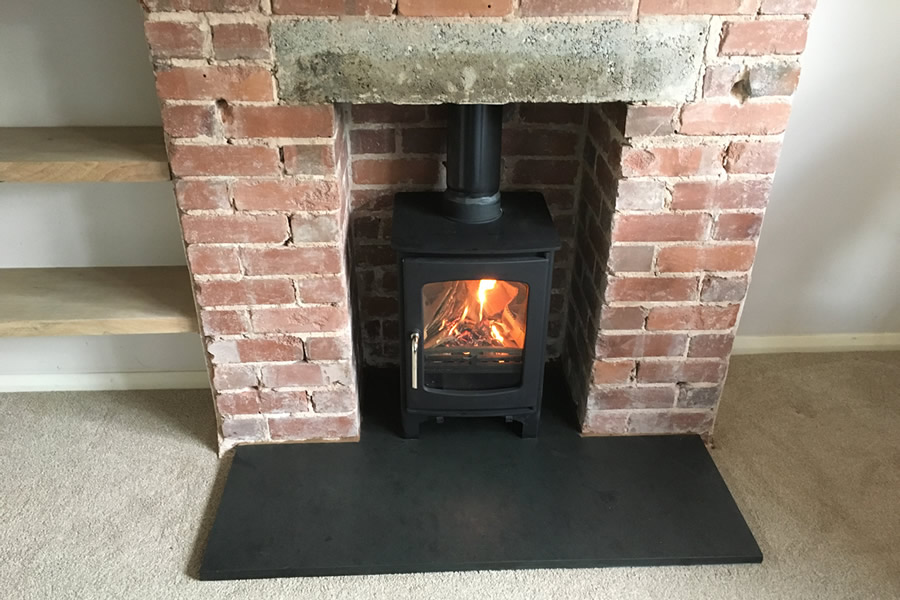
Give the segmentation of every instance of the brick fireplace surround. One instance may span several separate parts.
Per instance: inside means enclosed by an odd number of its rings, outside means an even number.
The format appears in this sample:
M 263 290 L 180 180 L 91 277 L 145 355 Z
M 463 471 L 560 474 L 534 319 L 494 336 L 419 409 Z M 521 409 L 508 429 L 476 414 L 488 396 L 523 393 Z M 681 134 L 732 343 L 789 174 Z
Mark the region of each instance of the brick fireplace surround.
M 443 102 L 505 102 L 503 189 L 539 189 L 545 194 L 564 243 L 555 267 L 549 336 L 551 357 L 561 359 L 586 434 L 610 435 L 696 432 L 710 436 L 796 82 L 813 0 L 142 0 L 183 232 L 212 379 L 222 452 L 240 443 L 354 439 L 359 437 L 357 374 L 362 365 L 396 364 L 399 357 L 395 256 L 390 248 L 391 196 L 400 190 L 443 189 Z M 578 90 L 579 80 L 533 86 L 482 84 L 463 67 L 459 82 L 410 92 L 405 71 L 379 89 L 358 81 L 391 72 L 390 65 L 368 64 L 349 74 L 355 63 L 327 56 L 305 71 L 284 62 L 290 28 L 339 27 L 377 37 L 376 29 L 440 25 L 456 32 L 484 26 L 525 34 L 562 23 L 555 36 L 600 26 L 627 41 L 609 67 L 610 80 Z M 660 52 L 618 79 L 618 62 L 632 63 L 645 36 L 657 35 Z M 536 58 L 546 42 L 566 45 L 566 39 L 538 38 Z M 342 76 L 348 88 L 328 95 Z M 382 52 L 359 52 L 375 62 Z M 638 70 L 651 69 L 643 84 Z

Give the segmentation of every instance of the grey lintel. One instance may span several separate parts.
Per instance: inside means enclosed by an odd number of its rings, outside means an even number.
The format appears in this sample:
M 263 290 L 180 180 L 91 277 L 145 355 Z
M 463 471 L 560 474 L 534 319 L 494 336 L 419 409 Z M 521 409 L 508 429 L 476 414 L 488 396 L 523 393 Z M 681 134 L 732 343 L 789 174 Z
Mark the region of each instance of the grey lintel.
M 372 20 L 368 19 L 314 20 L 275 21 L 272 26 L 279 89 L 282 100 L 300 104 L 341 102 L 356 103 L 405 103 L 412 104 L 539 102 L 595 103 L 616 101 L 674 103 L 692 99 L 696 88 L 706 41 L 707 22 L 695 19 L 646 20 L 639 22 L 612 20 L 588 22 L 473 22 L 420 19 Z

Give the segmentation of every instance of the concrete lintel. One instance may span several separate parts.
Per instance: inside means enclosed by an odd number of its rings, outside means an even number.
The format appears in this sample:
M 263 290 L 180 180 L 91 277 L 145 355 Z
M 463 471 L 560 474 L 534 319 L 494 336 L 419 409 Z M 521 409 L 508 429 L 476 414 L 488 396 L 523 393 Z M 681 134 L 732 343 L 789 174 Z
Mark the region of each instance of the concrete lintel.
M 588 22 L 539 22 L 533 21 L 477 22 L 406 19 L 382 20 L 354 19 L 331 20 L 303 19 L 275 22 L 272 27 L 280 95 L 287 102 L 308 104 L 329 102 L 434 104 L 447 102 L 460 103 L 552 102 L 589 103 L 617 101 L 674 103 L 693 98 L 705 46 L 707 22 L 701 19 L 651 19 L 638 22 L 611 20 Z

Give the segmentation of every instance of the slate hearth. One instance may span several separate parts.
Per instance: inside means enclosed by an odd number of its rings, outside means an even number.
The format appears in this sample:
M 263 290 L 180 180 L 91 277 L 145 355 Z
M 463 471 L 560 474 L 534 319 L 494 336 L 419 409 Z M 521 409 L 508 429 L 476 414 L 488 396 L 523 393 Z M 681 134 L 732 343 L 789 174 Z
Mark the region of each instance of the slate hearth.
M 199 574 L 202 580 L 500 569 L 670 565 L 761 562 L 761 551 L 699 436 L 674 436 L 594 438 L 580 436 L 560 377 L 547 374 L 540 438 L 523 440 L 501 419 L 455 419 L 424 425 L 429 431 L 419 440 L 402 440 L 397 434 L 397 374 L 376 370 L 366 374 L 363 430 L 360 443 L 238 446 Z M 377 403 L 381 412 L 365 411 Z

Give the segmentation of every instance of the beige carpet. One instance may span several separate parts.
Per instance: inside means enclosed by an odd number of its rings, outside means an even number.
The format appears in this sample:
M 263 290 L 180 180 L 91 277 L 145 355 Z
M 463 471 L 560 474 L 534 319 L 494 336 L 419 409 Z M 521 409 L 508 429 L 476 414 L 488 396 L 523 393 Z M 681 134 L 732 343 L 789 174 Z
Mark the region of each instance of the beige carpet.
M 210 516 L 207 505 L 227 465 L 216 460 L 209 395 L 197 391 L 16 394 L 0 394 L 0 598 L 130 598 L 153 599 L 208 598 L 379 598 L 455 598 L 776 599 L 900 599 L 900 353 L 845 354 L 738 357 L 733 362 L 720 415 L 713 455 L 766 554 L 763 565 L 461 573 L 204 583 L 193 579 Z

